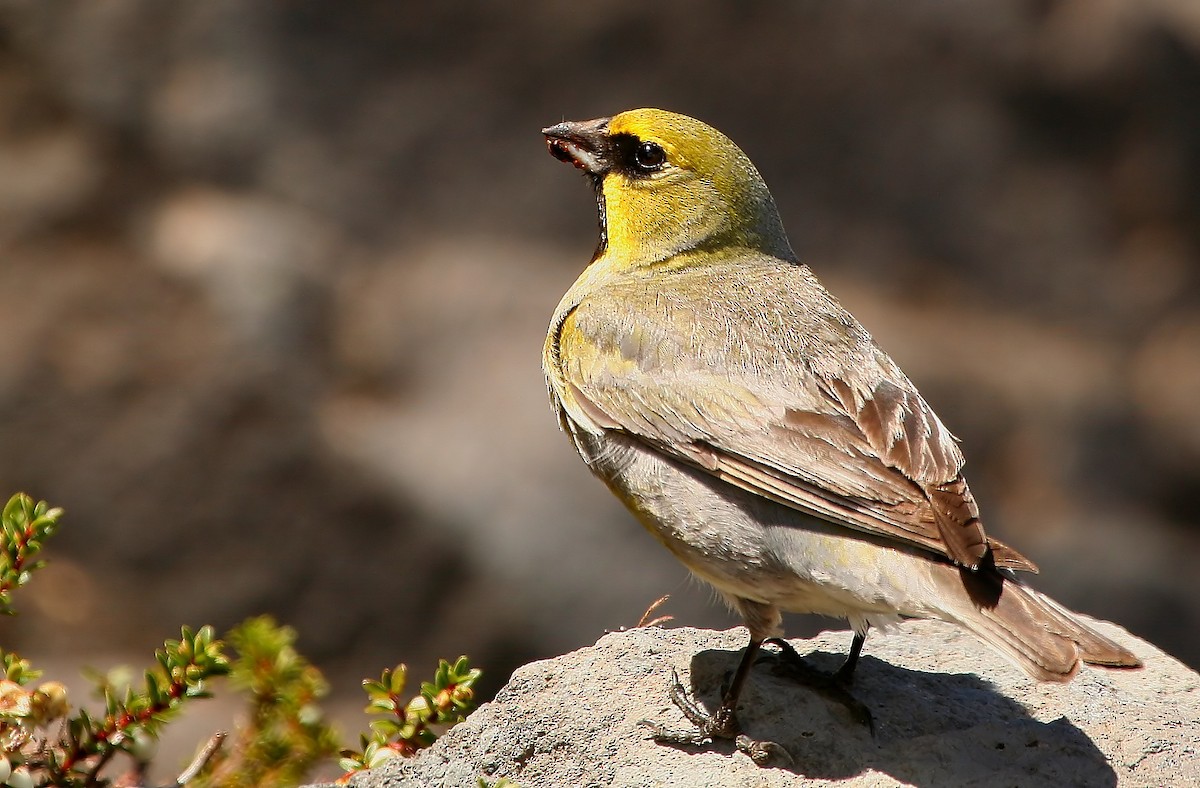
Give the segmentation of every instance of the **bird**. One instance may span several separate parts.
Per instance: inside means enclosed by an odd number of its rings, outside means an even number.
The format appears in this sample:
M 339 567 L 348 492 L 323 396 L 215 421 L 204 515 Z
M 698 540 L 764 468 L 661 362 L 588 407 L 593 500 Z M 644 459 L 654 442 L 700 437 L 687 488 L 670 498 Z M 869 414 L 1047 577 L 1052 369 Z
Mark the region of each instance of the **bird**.
M 978 505 L 963 475 L 964 458 L 956 440 L 897 364 L 795 255 L 768 187 L 747 155 L 720 131 L 690 116 L 646 107 L 592 120 L 559 122 L 542 130 L 550 155 L 581 170 L 595 191 L 600 235 L 593 257 L 554 311 L 543 350 L 543 366 L 554 415 L 579 455 L 654 537 L 731 606 L 749 630 L 749 642 L 714 714 L 687 700 L 676 677 L 670 696 L 696 728 L 690 741 L 732 738 L 758 761 L 771 758 L 770 743 L 756 742 L 742 731 L 736 713 L 740 692 L 764 642 L 784 646 L 781 612 L 813 613 L 847 620 L 854 633 L 846 661 L 831 679 L 848 687 L 869 629 L 911 618 L 938 619 L 962 626 L 1039 681 L 1068 681 L 1084 663 L 1113 667 L 1139 667 L 1138 657 L 1029 585 L 1016 573 L 1038 571 L 1031 560 L 985 532 Z

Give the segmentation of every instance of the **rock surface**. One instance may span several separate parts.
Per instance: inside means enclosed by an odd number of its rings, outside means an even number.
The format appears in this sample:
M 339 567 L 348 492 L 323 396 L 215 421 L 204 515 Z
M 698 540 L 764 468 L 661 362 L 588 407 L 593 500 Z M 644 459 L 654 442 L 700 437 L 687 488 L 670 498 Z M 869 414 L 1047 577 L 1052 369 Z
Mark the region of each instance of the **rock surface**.
M 583 786 L 722 788 L 815 785 L 1027 786 L 1200 785 L 1200 674 L 1112 624 L 1098 623 L 1101 630 L 1133 649 L 1145 661 L 1145 669 L 1118 671 L 1087 667 L 1068 685 L 1037 684 L 965 632 L 941 622 L 908 622 L 887 633 L 873 633 L 856 675 L 855 695 L 874 711 L 876 736 L 852 722 L 844 707 L 772 673 L 775 657 L 761 659 L 744 691 L 739 716 L 749 735 L 782 743 L 795 760 L 762 768 L 724 742 L 693 749 L 654 744 L 638 721 L 647 718 L 683 729 L 685 720 L 666 698 L 672 668 L 710 710 L 717 705 L 722 681 L 736 667 L 745 630 L 639 629 L 605 635 L 595 646 L 519 668 L 499 695 L 416 759 L 393 762 L 352 780 L 354 788 L 476 787 L 481 776 L 491 783 L 506 776 L 523 788 Z M 809 641 L 792 641 L 801 653 L 815 651 L 814 664 L 835 668 L 849 643 L 848 632 L 827 632 Z

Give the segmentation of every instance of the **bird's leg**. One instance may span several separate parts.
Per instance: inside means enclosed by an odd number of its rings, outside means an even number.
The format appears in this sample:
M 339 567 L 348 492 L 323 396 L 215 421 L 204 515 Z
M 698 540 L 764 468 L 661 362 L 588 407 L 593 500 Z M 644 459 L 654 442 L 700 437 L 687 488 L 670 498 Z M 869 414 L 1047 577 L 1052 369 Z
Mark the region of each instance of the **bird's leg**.
M 748 754 L 757 764 L 762 765 L 778 754 L 790 762 L 790 756 L 783 747 L 773 742 L 757 741 L 741 733 L 740 725 L 735 715 L 738 699 L 763 640 L 752 637 L 727 688 L 723 694 L 721 705 L 715 713 L 709 714 L 694 700 L 690 697 L 680 681 L 677 673 L 673 671 L 669 697 L 691 723 L 695 726 L 694 730 L 683 732 L 670 730 L 660 724 L 642 719 L 641 724 L 649 728 L 654 739 L 660 743 L 698 746 L 717 738 L 733 740 L 738 749 Z
M 858 663 L 865 640 L 865 632 L 855 631 L 847 658 L 833 675 L 835 681 L 848 688 L 852 683 L 854 672 Z
M 816 690 L 846 707 L 857 722 L 864 725 L 875 735 L 873 718 L 869 709 L 848 691 L 865 641 L 865 633 L 855 632 L 847 658 L 837 670 L 831 673 L 819 670 L 810 664 L 783 638 L 770 638 L 764 641 L 780 648 L 781 665 L 784 675 Z
M 721 705 L 714 714 L 709 715 L 687 696 L 686 692 L 679 680 L 677 674 L 673 675 L 673 685 L 670 690 L 671 700 L 697 728 L 704 737 L 734 739 L 740 732 L 740 726 L 736 717 L 736 705 L 747 676 L 762 642 L 753 638 L 745 650 L 731 681 L 723 693 Z

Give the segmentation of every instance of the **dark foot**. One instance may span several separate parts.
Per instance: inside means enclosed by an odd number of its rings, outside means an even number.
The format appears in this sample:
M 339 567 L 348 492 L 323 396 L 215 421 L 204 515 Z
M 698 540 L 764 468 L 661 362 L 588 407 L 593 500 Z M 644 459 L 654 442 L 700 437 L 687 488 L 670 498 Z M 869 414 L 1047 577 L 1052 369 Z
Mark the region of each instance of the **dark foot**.
M 785 748 L 775 742 L 755 740 L 741 733 L 733 706 L 723 704 L 714 714 L 709 714 L 689 696 L 674 670 L 668 696 L 674 704 L 695 727 L 688 731 L 673 730 L 649 720 L 641 720 L 640 724 L 648 728 L 656 742 L 676 746 L 702 746 L 716 739 L 732 740 L 737 749 L 747 754 L 759 766 L 765 765 L 774 758 L 779 758 L 791 764 L 792 758 Z
M 818 691 L 830 699 L 842 704 L 850 713 L 855 721 L 867 727 L 873 738 L 875 734 L 873 717 L 868 707 L 858 700 L 850 693 L 849 688 L 852 683 L 856 659 L 848 659 L 838 670 L 831 673 L 817 669 L 810 664 L 783 638 L 772 638 L 765 641 L 779 648 L 778 660 L 774 672 Z

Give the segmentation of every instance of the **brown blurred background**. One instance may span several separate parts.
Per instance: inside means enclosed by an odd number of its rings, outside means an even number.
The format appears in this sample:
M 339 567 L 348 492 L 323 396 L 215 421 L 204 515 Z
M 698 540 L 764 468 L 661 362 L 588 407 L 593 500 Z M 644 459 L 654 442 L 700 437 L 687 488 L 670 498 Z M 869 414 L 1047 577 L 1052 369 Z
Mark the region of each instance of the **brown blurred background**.
M 604 629 L 633 624 L 656 596 L 673 594 L 664 611 L 691 625 L 735 624 L 587 473 L 551 419 L 538 362 L 546 323 L 559 297 L 589 259 L 596 233 L 591 193 L 576 173 L 546 156 L 539 128 L 649 104 L 693 114 L 724 130 L 753 157 L 774 191 L 796 250 L 894 355 L 961 441 L 988 527 L 1042 565 L 1038 585 L 1073 607 L 1123 624 L 1194 666 L 1200 665 L 1200 514 L 1200 5 L 1190 0 L 1089 0 L 994 3 L 894 2 L 437 3 L 216 0 L 6 1 L 0 15 L 0 494 L 24 490 L 68 509 L 47 570 L 16 600 L 24 615 L 3 623 L 2 644 L 67 670 L 112 659 L 140 663 L 182 623 L 226 626 L 264 611 L 300 629 L 302 649 L 327 672 L 340 703 L 359 706 L 358 680 L 403 659 L 425 674 L 436 657 L 469 653 L 497 687 L 517 664 L 591 643 Z

